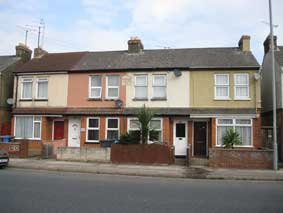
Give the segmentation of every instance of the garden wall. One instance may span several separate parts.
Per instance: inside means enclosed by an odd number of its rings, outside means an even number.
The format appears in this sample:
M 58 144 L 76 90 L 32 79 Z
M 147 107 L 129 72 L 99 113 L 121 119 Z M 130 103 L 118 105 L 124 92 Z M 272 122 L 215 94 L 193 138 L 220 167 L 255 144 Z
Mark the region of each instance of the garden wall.
M 113 144 L 111 147 L 111 161 L 114 163 L 131 163 L 152 164 L 170 164 L 174 163 L 174 150 L 171 146 L 160 144 L 135 144 L 131 145 Z
M 212 167 L 233 168 L 256 169 L 272 169 L 273 156 L 273 152 L 272 150 L 268 150 L 246 149 L 234 149 L 214 148 L 210 148 L 209 151 L 209 166 Z

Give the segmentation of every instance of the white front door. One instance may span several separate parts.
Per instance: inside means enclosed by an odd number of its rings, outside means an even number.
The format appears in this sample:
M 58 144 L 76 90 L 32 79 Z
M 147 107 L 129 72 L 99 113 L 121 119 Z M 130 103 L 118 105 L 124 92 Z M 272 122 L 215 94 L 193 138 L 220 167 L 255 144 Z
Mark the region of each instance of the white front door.
M 187 154 L 187 121 L 175 121 L 174 124 L 174 142 L 175 152 L 175 156 L 186 156 Z
M 80 147 L 80 118 L 69 118 L 68 133 L 68 146 L 71 147 Z

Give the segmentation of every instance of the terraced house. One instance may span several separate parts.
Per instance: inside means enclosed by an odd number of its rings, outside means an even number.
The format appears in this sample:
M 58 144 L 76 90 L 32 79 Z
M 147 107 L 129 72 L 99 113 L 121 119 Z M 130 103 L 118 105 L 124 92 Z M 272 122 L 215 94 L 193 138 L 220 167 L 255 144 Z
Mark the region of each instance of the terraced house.
M 133 38 L 128 41 L 128 50 L 99 52 L 82 52 L 46 54 L 39 58 L 35 58 L 18 70 L 15 79 L 15 85 L 14 95 L 16 102 L 13 111 L 13 133 L 17 139 L 25 138 L 29 140 L 56 140 L 65 138 L 69 147 L 100 147 L 100 141 L 106 139 L 118 139 L 122 133 L 139 130 L 136 116 L 137 108 L 144 105 L 155 110 L 157 116 L 149 123 L 157 131 L 159 136 L 158 141 L 175 146 L 175 156 L 208 157 L 209 149 L 213 147 L 222 147 L 222 135 L 229 128 L 235 128 L 240 134 L 242 147 L 253 149 L 261 147 L 260 136 L 260 82 L 258 77 L 259 65 L 250 50 L 250 36 L 243 36 L 239 42 L 239 46 L 228 48 L 163 49 L 146 50 L 139 38 Z M 187 153 L 187 147 L 190 147 L 190 153 Z

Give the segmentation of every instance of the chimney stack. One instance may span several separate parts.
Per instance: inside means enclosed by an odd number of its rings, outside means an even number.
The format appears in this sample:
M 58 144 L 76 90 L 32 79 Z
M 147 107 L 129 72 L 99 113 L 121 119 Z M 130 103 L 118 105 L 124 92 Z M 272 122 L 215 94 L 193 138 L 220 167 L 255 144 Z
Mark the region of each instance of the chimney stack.
M 40 58 L 46 54 L 48 54 L 48 52 L 39 47 L 37 48 L 35 48 L 34 51 L 34 58 Z
M 142 52 L 144 48 L 142 43 L 140 39 L 137 37 L 131 37 L 129 41 L 128 39 L 128 53 L 131 54 L 137 54 Z
M 30 60 L 31 59 L 32 51 L 33 50 L 31 50 L 25 45 L 21 43 L 19 43 L 16 47 L 16 57 L 20 57 L 24 63 Z
M 271 37 L 269 34 L 263 44 L 264 46 L 264 50 L 265 54 L 267 54 L 271 48 Z M 274 41 L 274 50 L 277 50 L 277 36 L 275 36 L 273 37 Z
M 240 40 L 239 39 L 238 45 L 241 51 L 247 52 L 250 51 L 250 36 L 248 35 L 243 35 Z

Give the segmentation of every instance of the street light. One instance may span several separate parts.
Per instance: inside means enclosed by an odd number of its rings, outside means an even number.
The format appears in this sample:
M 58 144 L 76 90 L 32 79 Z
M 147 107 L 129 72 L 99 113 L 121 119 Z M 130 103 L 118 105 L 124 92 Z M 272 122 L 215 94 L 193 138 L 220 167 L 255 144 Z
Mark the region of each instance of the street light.
M 274 54 L 274 34 L 273 29 L 272 10 L 272 0 L 269 0 L 269 16 L 270 22 L 269 20 L 270 27 L 271 51 L 271 55 L 272 73 L 272 83 L 273 109 L 273 169 L 276 170 L 278 169 L 278 160 L 277 141 L 277 126 L 276 107 L 276 86 L 275 73 Z

